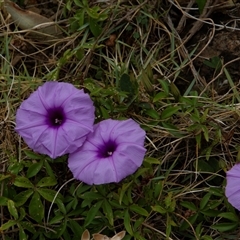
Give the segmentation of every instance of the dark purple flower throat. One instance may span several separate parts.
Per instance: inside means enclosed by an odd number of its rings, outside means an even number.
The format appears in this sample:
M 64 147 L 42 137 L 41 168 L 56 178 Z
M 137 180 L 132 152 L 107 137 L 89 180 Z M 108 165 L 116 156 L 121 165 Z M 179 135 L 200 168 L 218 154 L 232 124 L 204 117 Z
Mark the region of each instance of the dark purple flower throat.
M 65 114 L 62 108 L 60 107 L 56 108 L 53 108 L 48 110 L 47 120 L 47 124 L 53 127 L 58 127 L 62 125 L 65 121 L 66 119 Z
M 100 156 L 98 157 L 105 158 L 112 156 L 117 147 L 116 143 L 114 141 L 110 140 L 109 141 L 105 143 L 105 144 L 100 147 L 98 155 Z

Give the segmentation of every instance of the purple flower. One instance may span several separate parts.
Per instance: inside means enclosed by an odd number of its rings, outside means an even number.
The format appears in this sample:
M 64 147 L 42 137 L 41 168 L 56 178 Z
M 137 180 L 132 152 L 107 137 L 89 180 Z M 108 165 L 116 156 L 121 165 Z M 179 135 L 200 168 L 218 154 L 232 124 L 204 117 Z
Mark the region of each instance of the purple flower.
M 93 184 L 103 184 L 113 182 L 118 182 L 127 176 L 133 173 L 141 166 L 146 150 L 144 147 L 145 131 L 135 122 L 131 119 L 121 121 L 108 119 L 99 123 L 94 126 L 94 132 L 89 134 L 82 147 L 75 152 L 69 155 L 68 165 L 75 178 L 84 182 L 90 185 Z
M 225 194 L 228 199 L 229 203 L 237 209 L 240 210 L 240 164 L 235 164 L 227 173 L 227 183 L 225 191 Z
M 17 111 L 16 118 L 16 130 L 26 142 L 30 148 L 39 153 L 46 154 L 53 158 L 69 153 L 73 152 L 82 145 L 86 138 L 87 134 L 93 131 L 94 115 L 94 107 L 89 95 L 78 89 L 69 83 L 47 82 L 30 95 L 30 97 L 23 102 Z

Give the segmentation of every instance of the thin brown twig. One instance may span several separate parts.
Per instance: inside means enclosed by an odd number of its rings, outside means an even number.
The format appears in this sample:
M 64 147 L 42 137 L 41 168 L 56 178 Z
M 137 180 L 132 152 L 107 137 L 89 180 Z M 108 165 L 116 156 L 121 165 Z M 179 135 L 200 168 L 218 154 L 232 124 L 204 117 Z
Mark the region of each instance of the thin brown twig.
M 183 29 L 187 18 L 186 15 L 182 14 L 184 15 L 182 16 L 176 29 L 176 30 L 179 34 Z M 188 11 L 192 6 L 195 2 L 195 0 L 192 0 L 188 3 L 186 12 L 188 12 Z

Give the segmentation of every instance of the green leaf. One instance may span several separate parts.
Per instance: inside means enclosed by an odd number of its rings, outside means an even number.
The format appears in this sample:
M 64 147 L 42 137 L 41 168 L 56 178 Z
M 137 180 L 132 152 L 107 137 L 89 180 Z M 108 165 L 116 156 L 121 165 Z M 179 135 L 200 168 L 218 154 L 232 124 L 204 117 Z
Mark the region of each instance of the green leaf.
M 133 235 L 133 231 L 132 229 L 130 216 L 128 210 L 125 210 L 124 215 L 124 226 L 127 231 L 131 236 Z
M 30 178 L 36 175 L 41 169 L 43 165 L 43 160 L 39 161 L 41 162 L 35 163 L 34 163 L 28 168 L 27 173 L 27 178 Z
M 25 150 L 24 152 L 28 158 L 35 160 L 39 160 L 44 158 L 44 156 L 33 152 L 28 150 Z
M 18 187 L 29 188 L 34 188 L 34 185 L 30 182 L 28 178 L 20 176 L 16 177 L 14 183 L 12 184 Z
M 149 167 L 144 167 L 146 168 L 141 167 L 143 168 L 139 168 L 135 174 L 134 172 L 134 179 L 136 179 L 140 177 L 141 175 L 141 178 L 144 174 L 145 176 L 145 172 L 146 174 L 149 170 Z
M 198 4 L 199 12 L 202 13 L 207 1 L 208 0 L 196 0 L 197 6 Z
M 149 116 L 154 119 L 158 119 L 156 120 L 160 119 L 159 113 L 155 110 L 153 109 L 149 109 L 145 111 L 145 114 Z
M 92 200 L 96 200 L 104 198 L 103 197 L 103 196 L 97 192 L 85 192 L 85 193 L 80 195 L 81 198 L 92 201 Z
M 11 178 L 13 176 L 9 174 L 10 175 L 4 175 L 6 174 L 0 176 L 0 182 L 8 178 Z
M 180 107 L 178 106 L 170 106 L 168 107 L 162 111 L 161 115 L 161 119 L 165 119 L 169 118 L 173 115 L 179 111 Z
M 188 210 L 197 211 L 197 207 L 195 206 L 193 202 L 192 202 L 182 201 L 184 202 L 180 202 L 180 205 L 188 209 Z
M 55 201 L 60 211 L 64 214 L 68 213 L 67 212 L 65 206 L 65 205 L 60 198 L 56 198 L 56 200 Z
M 200 171 L 205 172 L 203 171 L 208 172 L 214 172 L 214 170 L 210 164 L 209 162 L 203 160 L 199 160 L 198 163 L 197 170 Z
M 156 212 L 158 212 L 162 214 L 165 214 L 167 212 L 166 209 L 159 205 L 154 205 L 156 206 L 151 206 L 152 210 Z
M 30 215 L 36 222 L 41 223 L 42 220 L 44 216 L 44 207 L 41 201 L 40 196 L 38 193 L 39 192 L 36 192 L 34 193 L 29 205 L 29 213 Z
M 210 236 L 205 235 L 201 237 L 201 240 L 212 240 L 214 239 Z
M 133 182 L 131 181 L 127 183 L 125 183 L 123 184 L 121 190 L 120 191 L 119 202 L 120 206 L 122 204 L 122 200 L 125 193 L 129 187 L 131 187 Z
M 211 187 L 209 190 L 210 193 L 215 196 L 219 197 L 223 197 L 224 195 L 224 189 L 220 188 L 215 188 Z
M 28 189 L 28 190 L 20 192 L 20 193 L 15 196 L 14 197 L 15 205 L 18 207 L 23 205 L 33 193 L 33 190 L 32 189 Z
M 55 177 L 54 173 L 53 173 L 52 169 L 49 164 L 47 160 L 44 161 L 44 166 L 48 175 L 54 179 Z
M 143 160 L 146 162 L 150 164 L 160 164 L 160 160 L 152 157 L 147 157 Z
M 146 217 L 149 215 L 148 211 L 147 211 L 143 208 L 135 204 L 134 204 L 130 206 L 130 210 L 134 211 L 134 212 L 139 214 L 143 216 L 147 216 Z
M 42 188 L 38 188 L 37 190 L 40 195 L 45 199 L 50 202 L 53 202 L 54 197 L 57 195 L 58 196 L 55 198 L 63 199 L 62 195 L 59 193 L 57 194 L 57 192 L 55 190 Z
M 172 192 L 169 192 L 165 199 L 164 200 L 166 207 L 169 207 L 173 204 L 171 203 L 175 200 L 172 198 Z
M 22 207 L 20 207 L 19 210 L 20 215 L 18 219 L 18 221 L 22 221 L 26 215 L 25 209 Z
M 0 197 L 0 206 L 7 206 L 8 202 L 8 198 L 1 196 Z
M 220 232 L 232 231 L 236 229 L 238 229 L 236 228 L 238 227 L 239 223 L 230 222 L 232 223 L 222 223 L 216 224 L 212 226 L 211 227 L 211 228 L 216 230 Z
M 9 171 L 12 175 L 13 174 L 17 175 L 23 168 L 24 167 L 22 162 L 14 162 L 16 163 L 11 163 L 8 168 L 8 173 Z
M 70 228 L 71 228 L 74 235 L 75 238 L 76 236 L 76 238 L 80 239 L 83 231 L 83 227 L 76 221 L 72 220 L 69 220 Z
M 112 208 L 108 201 L 106 200 L 104 200 L 102 205 L 103 211 L 106 216 L 108 220 L 110 225 L 112 226 L 114 225 L 113 212 Z
M 188 218 L 188 222 L 186 221 L 183 222 L 180 226 L 180 231 L 184 231 L 190 227 L 190 225 L 194 224 L 198 217 L 198 214 L 195 214 L 193 215 Z
M 133 84 L 132 83 L 130 79 L 130 76 L 128 74 L 124 73 L 121 77 L 119 82 L 119 86 L 120 90 L 125 92 L 129 93 L 129 94 L 134 92 Z
M 153 99 L 153 103 L 157 102 L 168 97 L 168 94 L 165 92 L 160 92 L 156 94 Z
M 18 218 L 18 212 L 13 201 L 12 200 L 8 200 L 7 207 L 8 205 L 8 210 L 10 213 L 14 218 L 16 221 Z
M 67 225 L 67 221 L 65 218 L 60 225 L 59 228 L 55 229 L 57 230 L 57 238 L 59 239 L 64 232 L 65 232 Z
M 165 92 L 168 96 L 169 92 L 169 81 L 165 80 L 159 80 L 160 83 L 162 87 L 164 94 Z
M 154 198 L 157 199 L 158 199 L 160 195 L 162 192 L 164 183 L 162 182 L 164 181 L 158 181 L 155 183 L 154 192 Z
M 64 217 L 63 215 L 58 215 L 54 217 L 49 221 L 50 226 L 51 225 L 56 224 L 59 224 L 62 220 Z
M 33 224 L 31 222 L 27 221 L 21 221 L 21 226 L 25 229 L 34 234 L 35 232 L 36 234 L 36 231 Z
M 13 226 L 17 224 L 17 221 L 15 220 L 9 220 L 9 221 L 1 225 L 0 230 L 0 232 L 8 229 Z
M 107 110 L 102 106 L 100 106 L 101 114 L 103 118 L 104 119 L 108 119 L 109 117 L 109 115 L 108 110 Z
M 21 225 L 19 227 L 19 240 L 27 240 L 27 235 Z
M 91 207 L 90 210 L 89 210 L 84 222 L 84 227 L 86 227 L 92 222 L 100 208 L 103 202 L 104 201 L 100 201 L 98 202 Z
M 239 218 L 235 213 L 229 212 L 223 212 L 219 214 L 218 217 L 220 217 L 228 219 L 234 222 L 239 222 Z
M 218 216 L 221 212 L 219 210 L 209 209 L 207 210 L 201 210 L 201 213 L 205 216 L 214 217 Z
M 176 101 L 180 101 L 179 100 L 181 96 L 180 92 L 176 85 L 172 82 L 171 81 L 170 88 L 171 92 L 173 96 Z
M 222 62 L 220 57 L 216 56 L 211 58 L 209 59 L 211 60 L 204 60 L 203 63 L 208 66 L 214 69 L 218 69 L 222 66 Z
M 98 18 L 99 18 L 99 14 L 98 11 L 100 10 L 98 6 L 96 6 L 92 8 L 87 8 L 86 10 L 87 14 L 97 22 Z
M 74 3 L 79 7 L 84 8 L 84 6 L 82 2 L 83 1 L 78 0 L 74 0 Z
M 202 211 L 209 202 L 210 196 L 211 198 L 211 193 L 208 193 L 201 199 L 200 204 L 200 208 Z
M 178 129 L 175 125 L 165 122 L 162 122 L 162 125 L 165 129 L 166 130 L 173 135 L 173 136 L 178 137 L 180 138 L 184 136 Z
M 102 30 L 102 29 L 98 23 L 97 20 L 93 19 L 94 18 L 89 18 L 89 26 L 91 31 L 95 38 L 96 38 L 101 34 Z
M 57 183 L 56 179 L 51 177 L 45 177 L 43 178 L 38 182 L 36 186 L 39 187 L 40 187 L 55 186 Z

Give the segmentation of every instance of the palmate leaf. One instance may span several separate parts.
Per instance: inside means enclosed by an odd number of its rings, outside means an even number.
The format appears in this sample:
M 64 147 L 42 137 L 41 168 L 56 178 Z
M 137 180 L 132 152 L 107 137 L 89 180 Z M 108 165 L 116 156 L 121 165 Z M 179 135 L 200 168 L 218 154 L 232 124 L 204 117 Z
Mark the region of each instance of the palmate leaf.
M 56 179 L 51 177 L 45 177 L 43 178 L 38 182 L 36 186 L 38 187 L 42 187 L 55 186 L 57 183 Z
M 58 199 L 58 198 L 62 200 L 63 198 L 63 197 L 59 192 L 57 195 L 57 192 L 55 190 L 43 188 L 37 188 L 37 192 L 45 199 L 50 202 L 54 202 L 53 201 L 56 195 L 56 199 Z
M 44 207 L 40 198 L 40 196 L 38 192 L 36 192 L 34 193 L 29 205 L 29 213 L 30 215 L 36 222 L 40 223 L 42 220 L 44 216 Z
M 40 160 L 44 158 L 45 158 L 45 156 L 38 154 L 29 150 L 25 150 L 24 152 L 28 158 L 35 160 Z
M 100 201 L 98 202 L 92 206 L 90 210 L 89 210 L 84 223 L 84 227 L 88 226 L 92 221 L 95 217 L 97 213 L 103 202 L 104 201 Z
M 34 186 L 30 181 L 28 178 L 20 176 L 16 177 L 14 183 L 12 184 L 18 187 L 29 188 L 34 188 Z
M 107 200 L 104 200 L 102 205 L 103 211 L 106 216 L 108 220 L 110 225 L 113 226 L 114 222 L 113 216 L 113 212 L 112 207 Z
M 68 234 L 69 235 L 67 232 L 67 220 L 65 219 L 63 219 L 61 223 L 53 230 L 55 231 L 49 231 L 44 233 L 44 235 L 47 237 L 44 239 L 62 239 L 60 238 L 64 233 L 64 232 Z M 66 239 L 70 239 L 69 236 L 68 238 L 64 238 Z
M 18 212 L 15 206 L 15 204 L 12 200 L 8 200 L 7 207 L 8 205 L 8 210 L 10 213 L 14 218 L 16 221 L 18 218 Z
M 15 205 L 18 207 L 23 205 L 29 198 L 33 193 L 34 191 L 33 189 L 29 189 L 25 191 L 23 191 L 21 192 L 14 197 Z
M 0 206 L 7 206 L 8 200 L 8 198 L 1 196 L 0 197 Z
M 9 221 L 1 225 L 0 230 L 0 232 L 8 229 L 13 226 L 17 224 L 17 221 L 15 220 L 9 220 Z
M 139 214 L 143 216 L 147 216 L 146 217 L 149 215 L 148 211 L 141 207 L 135 204 L 134 204 L 130 206 L 130 209 L 134 212 Z
M 36 175 L 41 169 L 43 165 L 43 160 L 39 161 L 41 162 L 34 163 L 29 167 L 27 173 L 27 177 L 30 178 Z
M 74 234 L 75 237 L 79 237 L 77 238 L 80 239 L 82 231 L 83 231 L 83 227 L 76 221 L 72 220 L 69 221 L 69 226 Z M 90 240 L 90 236 L 89 234 L 89 238 Z
M 225 232 L 232 231 L 236 230 L 239 225 L 239 223 L 231 222 L 232 223 L 227 222 L 229 223 L 219 223 L 212 226 L 211 227 L 211 228 L 216 230 L 220 232 Z
M 27 238 L 28 240 L 27 235 L 24 230 L 20 225 L 19 227 L 19 240 L 27 240 Z
M 21 221 L 21 223 L 20 223 L 23 228 L 23 229 L 27 230 L 32 233 L 34 233 L 32 234 L 36 233 L 36 230 L 34 226 L 31 222 L 27 221 Z
M 121 206 L 122 202 L 122 201 L 126 191 L 131 187 L 132 187 L 133 181 L 132 181 L 128 183 L 124 183 L 122 186 L 121 191 L 120 189 L 119 203 Z
M 127 209 L 124 213 L 124 226 L 127 231 L 130 235 L 133 235 L 133 230 L 132 229 L 130 216 L 128 211 Z
M 91 31 L 95 38 L 96 36 L 96 38 L 101 34 L 102 30 L 102 29 L 97 20 L 90 17 L 89 18 L 89 26 Z
M 222 217 L 223 218 L 228 219 L 234 222 L 239 222 L 239 218 L 237 214 L 232 212 L 223 212 L 219 214 L 218 217 Z

